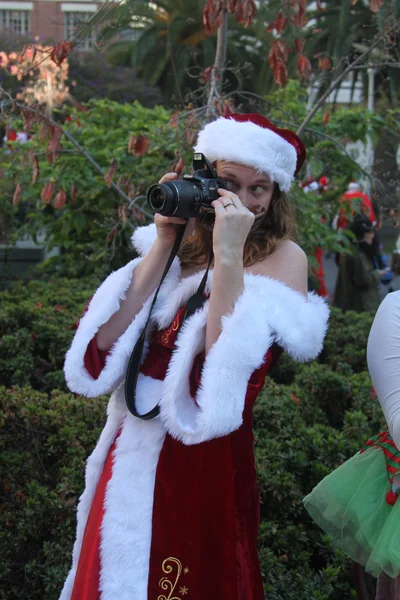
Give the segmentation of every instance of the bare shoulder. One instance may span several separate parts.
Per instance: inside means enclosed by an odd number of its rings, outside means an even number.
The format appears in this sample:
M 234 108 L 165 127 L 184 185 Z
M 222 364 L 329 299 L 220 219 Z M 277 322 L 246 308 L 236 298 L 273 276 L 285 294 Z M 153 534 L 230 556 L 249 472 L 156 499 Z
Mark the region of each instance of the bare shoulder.
M 263 260 L 253 265 L 249 270 L 249 272 L 266 276 L 279 280 L 295 290 L 305 295 L 307 294 L 308 280 L 308 261 L 305 252 L 294 242 L 290 240 L 285 240 L 278 245 L 274 252 Z

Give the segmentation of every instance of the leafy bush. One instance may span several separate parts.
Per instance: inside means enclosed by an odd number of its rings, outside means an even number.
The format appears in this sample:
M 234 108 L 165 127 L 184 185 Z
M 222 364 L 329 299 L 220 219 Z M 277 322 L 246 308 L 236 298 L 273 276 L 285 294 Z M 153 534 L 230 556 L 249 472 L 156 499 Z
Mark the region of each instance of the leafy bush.
M 56 390 L 49 395 L 38 392 L 29 387 L 6 390 L 3 386 L 0 390 L 0 469 L 1 475 L 0 538 L 0 553 L 2 557 L 0 568 L 0 599 L 21 598 L 55 600 L 59 595 L 61 586 L 71 559 L 71 550 L 75 532 L 75 507 L 83 486 L 84 467 L 86 458 L 93 448 L 105 419 L 105 399 L 99 398 L 89 400 Z
M 98 281 L 94 279 L 90 280 L 78 280 L 58 279 L 56 283 L 34 280 L 27 283 L 22 281 L 14 285 L 11 290 L 2 292 L 0 298 L 0 383 L 8 387 L 31 385 L 37 390 L 49 392 L 53 389 L 66 389 L 62 370 L 65 354 L 71 343 L 76 325 L 87 303 L 95 291 Z

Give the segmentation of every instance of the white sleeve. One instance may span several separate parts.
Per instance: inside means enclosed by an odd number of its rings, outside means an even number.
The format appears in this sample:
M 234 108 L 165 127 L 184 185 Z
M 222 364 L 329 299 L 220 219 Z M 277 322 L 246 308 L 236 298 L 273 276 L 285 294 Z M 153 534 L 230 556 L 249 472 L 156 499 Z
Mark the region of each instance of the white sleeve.
M 372 382 L 380 402 L 392 437 L 397 447 L 400 448 L 400 292 L 395 292 L 387 295 L 381 304 L 376 315 L 369 335 L 367 351 L 368 366 Z

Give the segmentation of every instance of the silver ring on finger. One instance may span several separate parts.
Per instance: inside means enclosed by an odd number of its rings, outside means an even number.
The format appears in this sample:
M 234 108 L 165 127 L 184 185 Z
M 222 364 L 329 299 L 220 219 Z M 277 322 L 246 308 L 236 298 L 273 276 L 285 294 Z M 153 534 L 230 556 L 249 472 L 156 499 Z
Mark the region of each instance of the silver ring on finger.
M 228 208 L 226 207 L 232 206 L 230 205 L 235 206 L 233 201 L 227 201 L 229 202 L 224 202 L 223 205 L 226 210 Z

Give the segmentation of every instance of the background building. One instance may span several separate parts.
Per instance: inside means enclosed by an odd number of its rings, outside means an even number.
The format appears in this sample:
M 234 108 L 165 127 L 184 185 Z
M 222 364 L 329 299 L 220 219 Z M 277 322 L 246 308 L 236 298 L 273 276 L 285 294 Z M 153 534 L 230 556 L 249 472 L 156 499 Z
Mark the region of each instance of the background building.
M 65 2 L 58 0 L 41 0 L 25 1 L 15 0 L 11 1 L 5 0 L 0 0 L 0 30 L 7 30 L 33 38 L 38 37 L 42 40 L 49 38 L 55 42 L 73 38 L 76 29 L 91 18 L 98 8 L 99 4 L 92 2 L 69 1 Z M 93 47 L 93 37 L 89 36 L 80 42 L 79 49 L 83 51 L 90 51 Z

